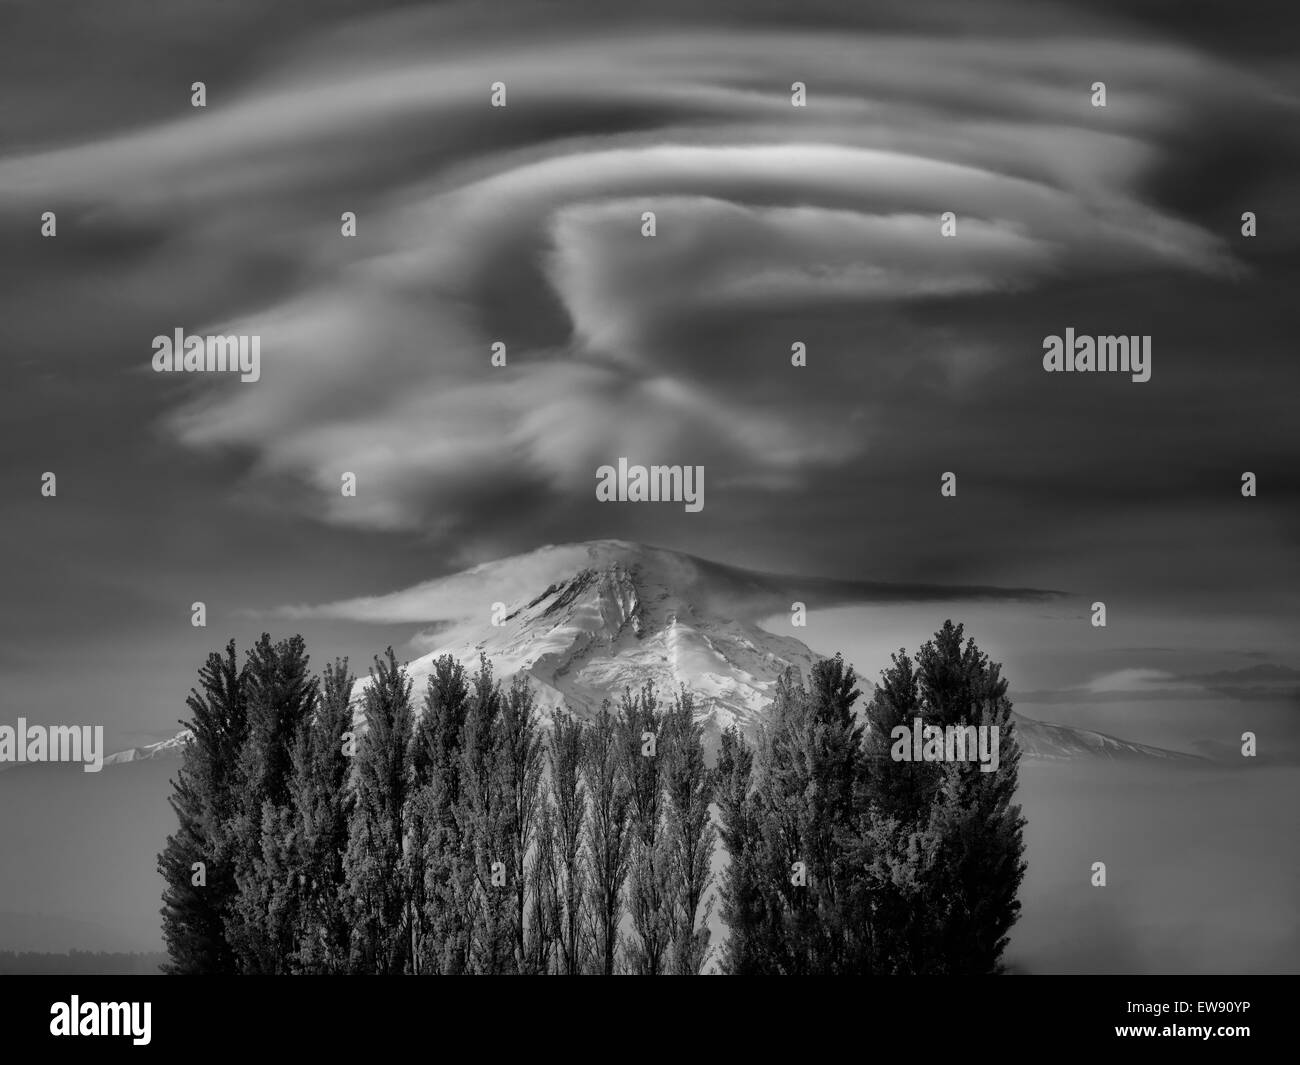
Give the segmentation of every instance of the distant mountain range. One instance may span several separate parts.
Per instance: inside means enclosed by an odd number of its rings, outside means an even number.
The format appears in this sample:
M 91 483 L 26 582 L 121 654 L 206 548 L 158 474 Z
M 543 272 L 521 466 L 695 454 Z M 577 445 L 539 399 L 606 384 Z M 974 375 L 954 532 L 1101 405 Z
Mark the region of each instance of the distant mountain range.
M 523 673 L 533 687 L 544 719 L 562 705 L 585 717 L 595 712 L 604 699 L 651 681 L 666 696 L 684 685 L 694 692 L 708 747 L 714 747 L 720 732 L 734 724 L 751 734 L 761 722 L 781 671 L 794 665 L 806 676 L 820 656 L 799 640 L 762 629 L 757 620 L 789 611 L 792 601 L 814 598 L 819 606 L 858 600 L 952 598 L 952 589 L 787 577 L 736 568 L 681 553 L 623 541 L 603 540 L 542 548 L 433 580 L 401 595 L 400 609 L 414 621 L 446 617 L 452 604 L 462 619 L 444 623 L 424 640 L 437 646 L 408 664 L 418 702 L 437 656 L 450 653 L 471 669 L 485 653 L 502 681 Z M 1197 757 L 1014 715 L 1023 757 L 1051 761 L 1097 758 L 1200 762 Z M 106 765 L 179 755 L 188 736 L 185 732 L 163 742 L 116 753 L 105 760 Z M 1056 594 L 1026 589 L 969 588 L 963 591 L 968 599 L 1013 594 L 1029 598 Z M 368 680 L 362 678 L 353 694 L 358 697 Z M 870 682 L 859 682 L 869 696 Z

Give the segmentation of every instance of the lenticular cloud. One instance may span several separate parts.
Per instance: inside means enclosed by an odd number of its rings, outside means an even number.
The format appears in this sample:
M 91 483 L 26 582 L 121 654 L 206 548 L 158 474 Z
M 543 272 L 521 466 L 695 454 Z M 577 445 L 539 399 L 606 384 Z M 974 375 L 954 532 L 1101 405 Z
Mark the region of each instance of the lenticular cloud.
M 230 240 L 233 255 L 287 260 L 285 294 L 193 328 L 262 336 L 263 378 L 254 388 L 200 388 L 180 398 L 165 427 L 184 444 L 247 453 L 250 479 L 309 486 L 303 504 L 330 520 L 382 528 L 456 527 L 493 493 L 521 500 L 556 489 L 589 494 L 594 467 L 619 454 L 650 462 L 709 463 L 716 483 L 782 488 L 811 468 L 833 471 L 871 447 L 870 411 L 901 371 L 946 373 L 952 341 L 917 325 L 927 301 L 1018 295 L 1126 271 L 1233 272 L 1221 239 L 1158 210 L 1143 189 L 1212 79 L 1220 96 L 1255 91 L 1186 50 L 1105 39 L 999 39 L 856 30 L 787 32 L 723 25 L 686 30 L 494 25 L 492 33 L 451 34 L 438 12 L 416 20 L 377 20 L 366 33 L 308 42 L 273 72 L 215 100 L 204 117 L 0 163 L 8 199 L 55 191 L 125 218 L 153 210 L 195 243 Z M 829 318 L 852 323 L 855 351 L 817 352 L 822 372 L 865 422 L 827 416 L 811 431 L 784 408 L 781 372 L 802 329 Z M 1093 110 L 1087 97 L 1099 55 L 1127 73 L 1122 106 Z M 336 491 L 340 470 L 355 471 L 366 490 L 344 505 Z M 970 338 L 964 374 L 1003 357 Z M 339 237 L 339 207 L 358 212 L 357 240 Z M 959 238 L 940 238 L 939 217 L 954 211 Z M 507 344 L 508 370 L 490 366 L 493 342 Z M 507 107 L 489 107 L 491 83 L 506 84 Z M 806 84 L 807 107 L 791 106 L 793 82 Z M 642 236 L 643 212 L 656 214 L 656 236 Z M 248 223 L 251 202 L 268 212 Z

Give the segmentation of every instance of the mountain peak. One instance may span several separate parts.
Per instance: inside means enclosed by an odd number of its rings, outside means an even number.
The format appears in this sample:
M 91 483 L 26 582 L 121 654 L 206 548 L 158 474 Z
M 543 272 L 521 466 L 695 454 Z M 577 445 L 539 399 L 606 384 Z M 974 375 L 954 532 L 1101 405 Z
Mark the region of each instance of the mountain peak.
M 544 717 L 562 705 L 584 715 L 594 712 L 605 698 L 616 699 L 625 687 L 635 689 L 650 681 L 667 699 L 683 685 L 694 691 L 701 716 L 711 731 L 756 724 L 781 671 L 792 665 L 807 673 L 817 657 L 799 641 L 773 634 L 710 605 L 720 591 L 707 563 L 688 555 L 625 541 L 605 540 L 547 548 L 466 571 L 495 592 L 516 584 L 516 571 L 533 572 L 539 562 L 568 564 L 568 573 L 551 576 L 541 590 L 518 590 L 510 600 L 495 599 L 490 619 L 439 630 L 437 645 L 407 666 L 420 692 L 437 658 L 445 653 L 469 664 L 485 653 L 503 679 L 522 674 L 533 684 Z

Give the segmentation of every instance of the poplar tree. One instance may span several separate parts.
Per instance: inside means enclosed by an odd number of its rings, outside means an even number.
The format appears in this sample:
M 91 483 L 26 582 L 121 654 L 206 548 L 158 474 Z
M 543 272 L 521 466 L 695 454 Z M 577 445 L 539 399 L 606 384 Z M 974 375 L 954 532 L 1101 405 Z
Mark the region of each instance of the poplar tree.
M 501 718 L 504 698 L 485 654 L 473 681 L 473 690 L 461 735 L 461 792 L 456 815 L 461 836 L 461 858 L 455 879 L 464 919 L 469 932 L 467 965 L 469 972 L 491 974 L 515 972 L 514 945 L 516 941 L 513 924 L 514 913 L 506 863 L 510 849 L 510 800 Z M 499 882 L 504 871 L 505 883 Z
M 432 974 L 459 974 L 468 967 L 470 906 L 463 896 L 466 889 L 463 873 L 464 842 L 458 818 L 461 801 L 461 741 L 470 702 L 469 682 L 463 665 L 447 654 L 436 659 L 426 687 L 424 710 L 419 723 L 415 746 L 415 765 L 418 788 L 413 805 L 419 821 L 424 851 L 423 889 L 415 897 L 422 911 L 419 942 L 420 971 Z
M 169 836 L 157 864 L 166 885 L 162 896 L 163 938 L 170 956 L 165 970 L 173 974 L 233 973 L 237 962 L 225 934 L 225 922 L 237 890 L 225 828 L 237 801 L 238 758 L 248 732 L 244 672 L 238 663 L 235 642 L 231 639 L 223 653 L 213 651 L 198 672 L 199 684 L 186 699 L 191 718 L 179 722 L 191 732 L 169 801 L 179 820 L 178 830 Z
M 590 953 L 590 942 L 585 912 L 589 878 L 589 865 L 584 845 L 588 832 L 588 795 L 583 776 L 587 739 L 583 722 L 564 711 L 557 711 L 553 718 L 549 746 L 549 790 L 554 822 L 554 850 L 556 909 L 557 971 L 565 975 L 578 975 L 585 971 Z
M 294 876 L 301 879 L 303 898 L 296 947 L 291 966 L 295 972 L 336 973 L 346 971 L 350 937 L 343 858 L 348 844 L 348 822 L 352 798 L 350 783 L 351 753 L 355 749 L 351 693 L 356 678 L 349 671 L 346 658 L 327 665 L 321 678 L 319 703 L 309 727 L 300 732 L 294 754 L 290 788 L 296 846 Z
M 533 854 L 527 868 L 528 895 L 525 943 L 521 972 L 533 975 L 544 975 L 558 971 L 557 962 L 561 907 L 559 868 L 557 857 L 554 806 L 544 788 L 540 796 Z
M 762 839 L 753 787 L 754 750 L 734 724 L 722 733 L 716 771 L 714 796 L 719 812 L 720 837 L 728 858 L 719 886 L 720 915 L 728 933 L 721 952 L 720 969 L 728 975 L 752 975 L 763 971 L 765 950 L 762 943 L 765 908 L 761 857 Z
M 882 968 L 892 972 L 969 974 L 997 972 L 1009 931 L 1019 915 L 1018 891 L 1024 875 L 1023 816 L 1014 799 L 1018 781 L 1019 752 L 1006 682 L 998 666 L 949 620 L 920 648 L 914 667 L 906 655 L 895 657 L 868 709 L 873 731 L 888 739 L 886 728 L 905 723 L 911 730 L 918 715 L 923 726 L 985 726 L 999 730 L 999 768 L 984 774 L 978 762 L 890 762 L 864 793 L 880 810 L 888 811 L 894 825 L 891 835 L 878 831 L 876 908 L 895 923 L 882 931 Z M 906 786 L 888 782 L 888 774 L 908 778 Z
M 750 848 L 745 873 L 753 878 L 755 927 L 750 930 L 749 963 L 756 971 L 790 974 L 828 974 L 863 971 L 868 931 L 852 920 L 853 883 L 857 874 L 848 857 L 858 825 L 855 801 L 865 765 L 862 737 L 864 726 L 857 720 L 852 707 L 859 695 L 853 669 L 838 655 L 815 664 L 807 690 L 793 669 L 779 677 L 769 726 L 760 733 L 752 814 L 757 826 L 757 840 Z
M 506 866 L 507 884 L 512 889 L 514 908 L 512 917 L 514 960 L 516 970 L 527 971 L 526 925 L 530 880 L 527 864 L 530 853 L 538 842 L 543 805 L 542 778 L 544 752 L 533 692 L 524 676 L 516 675 L 502 702 L 499 723 L 499 772 L 503 785 L 506 849 L 502 858 Z
M 663 716 L 653 685 L 648 683 L 634 695 L 626 688 L 621 699 L 617 733 L 619 767 L 628 785 L 630 825 L 627 898 L 633 933 L 626 949 L 628 971 L 640 975 L 659 975 L 664 971 L 674 925 L 674 901 L 669 869 L 670 858 L 664 831 L 664 756 L 661 751 Z
M 592 972 L 613 976 L 617 961 L 631 838 L 629 827 L 631 800 L 629 788 L 621 766 L 618 725 L 608 700 L 604 700 L 595 721 L 586 731 L 583 772 L 590 802 L 586 839 L 588 869 L 587 888 L 587 912 L 592 948 Z
M 816 972 L 813 942 L 818 933 L 817 892 L 811 868 L 812 850 L 809 796 L 812 728 L 807 694 L 793 668 L 778 678 L 769 724 L 760 730 L 755 756 L 755 815 L 759 837 L 754 851 L 755 881 L 762 898 L 763 924 L 753 939 L 757 971 L 770 974 L 801 975 Z
M 818 973 L 865 974 L 868 957 L 869 929 L 862 927 L 851 910 L 852 886 L 861 872 L 849 862 L 847 852 L 857 826 L 855 801 L 868 767 L 864 745 L 865 724 L 854 711 L 860 695 L 855 670 L 838 654 L 815 663 L 809 680 L 808 705 L 812 725 L 806 750 L 811 789 L 808 798 L 806 843 L 810 854 L 810 881 L 820 928 L 812 967 Z
M 666 818 L 665 835 L 670 891 L 671 971 L 679 975 L 699 974 L 708 955 L 710 935 L 708 924 L 714 900 L 702 905 L 713 879 L 711 863 L 717 835 L 709 811 L 714 788 L 713 777 L 706 764 L 703 746 L 703 726 L 695 720 L 694 695 L 682 688 L 662 720 Z
M 249 652 L 245 672 L 247 692 L 247 734 L 239 757 L 239 794 L 229 826 L 238 893 L 227 919 L 227 933 L 241 973 L 284 973 L 294 948 L 302 899 L 299 885 L 288 876 L 293 865 L 293 816 L 290 804 L 290 778 L 297 739 L 317 706 L 318 682 L 309 672 L 309 657 L 300 634 L 275 643 L 265 632 Z
M 413 714 L 410 700 L 411 682 L 389 646 L 384 659 L 376 656 L 362 703 L 366 730 L 358 741 L 354 770 L 356 796 L 344 864 L 353 930 L 350 968 L 360 973 L 399 974 L 406 970 L 410 952 L 407 908 L 403 880 L 403 851 L 406 807 L 412 784 L 411 749 Z
M 230 827 L 234 838 L 238 895 L 226 927 L 243 973 L 286 973 L 303 902 L 300 883 L 293 877 L 295 842 L 288 790 L 293 746 L 311 713 L 316 694 L 307 675 L 307 661 L 300 637 L 291 650 L 286 640 L 274 646 L 267 635 L 249 652 L 249 733 L 241 757 L 241 799 Z M 294 686 L 299 681 L 308 687 L 300 693 Z

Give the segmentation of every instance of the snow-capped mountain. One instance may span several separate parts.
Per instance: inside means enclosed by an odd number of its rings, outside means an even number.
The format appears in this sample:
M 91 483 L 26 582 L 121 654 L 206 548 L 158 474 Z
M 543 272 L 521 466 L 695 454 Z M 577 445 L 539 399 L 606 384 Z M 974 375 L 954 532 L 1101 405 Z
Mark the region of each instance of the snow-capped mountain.
M 735 723 L 752 735 L 773 695 L 777 677 L 788 666 L 796 666 L 806 678 L 820 655 L 792 636 L 777 635 L 759 626 L 760 620 L 788 613 L 792 602 L 815 594 L 819 605 L 863 599 L 926 597 L 930 589 L 788 577 L 739 569 L 681 553 L 623 541 L 606 540 L 546 548 L 477 567 L 404 593 L 401 607 L 412 619 L 444 616 L 450 607 L 469 608 L 467 619 L 428 638 L 432 650 L 408 664 L 417 700 L 437 657 L 449 653 L 471 669 L 483 653 L 503 680 L 522 672 L 532 684 L 544 715 L 563 705 L 580 714 L 594 713 L 603 699 L 652 681 L 659 693 L 670 694 L 683 685 L 695 692 L 697 711 L 706 726 L 706 746 L 713 748 L 720 732 Z M 1024 757 L 1058 761 L 1086 757 L 1189 759 L 1194 757 L 1015 715 L 1017 733 Z M 860 678 L 859 686 L 868 698 L 873 685 Z
M 789 612 L 792 602 L 815 595 L 819 606 L 859 599 L 926 598 L 929 588 L 794 578 L 739 569 L 678 552 L 623 541 L 603 540 L 555 546 L 476 566 L 383 599 L 382 615 L 437 626 L 415 638 L 428 651 L 407 664 L 417 707 L 436 658 L 449 653 L 472 671 L 483 653 L 502 682 L 522 673 L 534 689 L 543 718 L 562 706 L 587 717 L 605 700 L 651 681 L 666 699 L 683 685 L 694 692 L 708 747 L 715 747 L 719 733 L 734 723 L 751 735 L 761 722 L 781 671 L 793 665 L 806 677 L 820 656 L 794 636 L 778 635 L 761 627 L 759 621 Z M 1017 716 L 1017 732 L 1024 757 L 1052 760 L 1098 757 L 1182 760 L 1191 756 Z M 107 763 L 177 755 L 186 740 L 184 732 L 171 740 L 111 756 Z M 353 693 L 358 703 L 368 679 L 362 678 Z M 364 613 L 366 601 L 349 603 L 350 611 Z M 864 678 L 859 685 L 868 698 L 872 686 Z
M 759 724 L 780 672 L 792 665 L 807 675 L 818 657 L 799 640 L 762 630 L 753 617 L 790 608 L 776 593 L 775 579 L 738 571 L 683 554 L 619 541 L 598 542 L 548 549 L 472 569 L 427 587 L 433 601 L 479 602 L 482 616 L 438 633 L 436 646 L 407 666 L 420 694 L 437 657 L 448 652 L 471 669 L 485 653 L 499 678 L 524 674 L 535 690 L 543 717 L 562 705 L 585 717 L 598 709 L 603 699 L 650 682 L 667 697 L 684 685 L 694 692 L 699 714 L 712 736 L 735 723 L 749 732 Z M 517 571 L 537 575 L 531 587 L 514 587 Z

